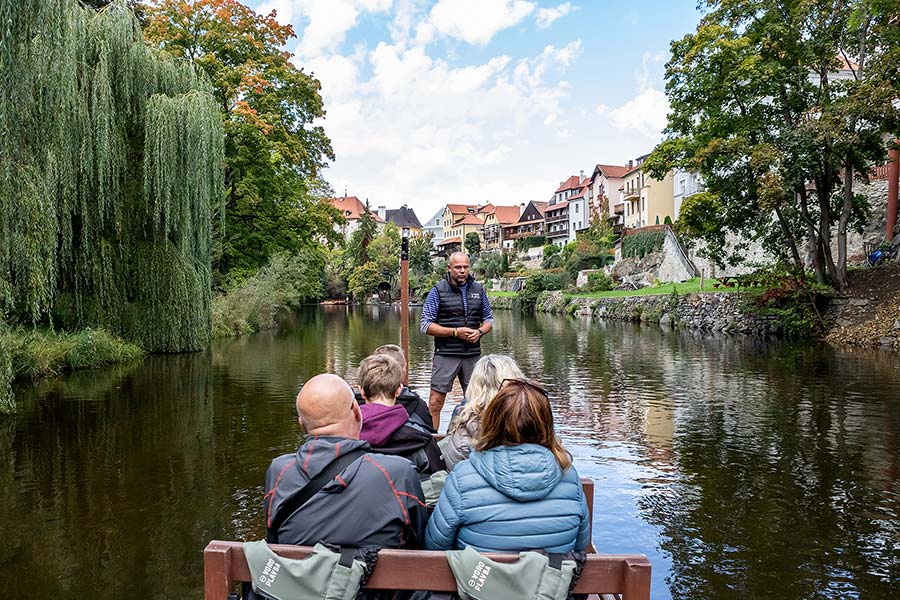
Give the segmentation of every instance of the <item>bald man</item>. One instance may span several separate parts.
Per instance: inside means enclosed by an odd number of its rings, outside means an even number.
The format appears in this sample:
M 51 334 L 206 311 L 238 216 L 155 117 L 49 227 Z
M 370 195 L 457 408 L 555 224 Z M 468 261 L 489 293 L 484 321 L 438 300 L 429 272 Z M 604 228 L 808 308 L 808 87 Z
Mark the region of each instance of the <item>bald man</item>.
M 424 303 L 420 323 L 420 331 L 434 337 L 435 345 L 429 402 L 429 409 L 435 431 L 439 428 L 441 411 L 445 402 L 446 394 L 451 391 L 454 381 L 458 378 L 464 392 L 468 385 L 474 366 L 481 354 L 480 339 L 492 329 L 493 314 L 486 292 L 470 273 L 470 262 L 468 256 L 460 251 L 449 256 L 447 274 L 430 291 Z
M 321 374 L 310 379 L 301 389 L 296 400 L 299 425 L 306 434 L 306 441 L 295 454 L 287 454 L 273 460 L 266 474 L 265 515 L 269 541 L 278 543 L 308 545 L 323 542 L 344 546 L 371 545 L 392 548 L 421 548 L 427 517 L 422 490 L 415 467 L 405 458 L 372 453 L 368 443 L 358 439 L 363 418 L 351 388 L 342 378 L 329 374 Z M 335 461 L 353 459 L 349 464 L 324 481 L 321 488 L 297 509 L 296 494 Z M 347 453 L 359 456 L 342 459 Z M 276 522 L 284 518 L 279 527 Z

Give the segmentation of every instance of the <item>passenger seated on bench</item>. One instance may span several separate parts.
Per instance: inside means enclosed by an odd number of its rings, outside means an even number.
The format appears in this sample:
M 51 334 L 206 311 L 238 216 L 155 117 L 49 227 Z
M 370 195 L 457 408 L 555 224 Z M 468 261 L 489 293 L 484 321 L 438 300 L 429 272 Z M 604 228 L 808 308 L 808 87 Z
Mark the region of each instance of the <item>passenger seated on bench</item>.
M 457 463 L 468 458 L 472 447 L 479 436 L 482 415 L 486 406 L 495 395 L 505 379 L 525 378 L 521 370 L 511 357 L 497 354 L 482 356 L 474 366 L 469 385 L 465 393 L 465 402 L 458 407 L 458 413 L 451 418 L 447 437 L 440 443 L 447 468 L 452 469 Z
M 427 516 L 419 477 L 413 465 L 405 458 L 372 453 L 368 443 L 358 440 L 363 417 L 350 387 L 342 378 L 329 374 L 321 374 L 310 379 L 301 389 L 296 402 L 300 425 L 307 434 L 307 440 L 296 453 L 278 457 L 271 464 L 266 475 L 265 514 L 268 529 L 283 503 L 338 458 L 358 449 L 365 451 L 329 481 L 303 505 L 292 513 L 275 533 L 277 543 L 307 545 L 323 542 L 344 546 L 371 545 L 392 548 L 421 548 Z
M 438 446 L 430 430 L 416 423 L 403 406 L 395 403 L 402 389 L 402 366 L 392 357 L 385 355 L 372 355 L 363 360 L 359 368 L 358 379 L 360 390 L 365 402 L 360 408 L 363 421 L 360 439 L 367 441 L 376 452 L 404 457 L 412 462 L 421 476 L 425 477 L 446 469 Z
M 413 391 L 407 386 L 403 384 L 401 392 L 397 398 L 397 403 L 404 407 L 414 422 L 426 428 L 434 434 L 435 431 L 432 426 L 432 418 L 427 404 L 417 393 Z M 405 372 L 407 368 L 407 362 L 405 354 L 403 350 L 400 346 L 393 344 L 388 344 L 377 347 L 373 353 L 375 355 L 385 355 L 394 358 L 401 366 L 401 371 Z
M 482 416 L 480 437 L 468 460 L 459 462 L 449 475 L 426 531 L 426 548 L 436 550 L 462 549 L 469 546 L 478 551 L 516 552 L 529 549 L 541 549 L 556 553 L 585 550 L 589 543 L 589 512 L 579 477 L 568 454 L 555 435 L 551 407 L 545 390 L 536 383 L 525 380 L 507 380 L 487 406 Z

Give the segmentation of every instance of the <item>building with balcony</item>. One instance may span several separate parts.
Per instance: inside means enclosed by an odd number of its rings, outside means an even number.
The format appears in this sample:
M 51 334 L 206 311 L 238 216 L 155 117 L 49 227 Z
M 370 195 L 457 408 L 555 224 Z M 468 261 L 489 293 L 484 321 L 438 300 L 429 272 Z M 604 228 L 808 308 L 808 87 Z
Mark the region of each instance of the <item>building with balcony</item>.
M 512 248 L 516 239 L 537 236 L 543 236 L 545 232 L 544 214 L 548 204 L 547 202 L 531 201 L 524 208 L 521 215 L 516 223 L 504 227 L 504 235 L 503 247 L 508 248 Z
M 575 239 L 576 232 L 573 222 L 583 225 L 586 221 L 586 191 L 584 172 L 579 175 L 573 175 L 561 183 L 554 193 L 546 208 L 544 215 L 545 223 L 545 234 L 548 238 L 548 242 L 558 246 L 564 246 Z M 577 215 L 577 219 L 573 218 Z
M 673 173 L 669 172 L 662 181 L 655 179 L 644 172 L 641 166 L 649 154 L 637 158 L 635 162 L 629 161 L 632 167 L 623 177 L 623 185 L 619 188 L 620 196 L 620 201 L 624 206 L 623 217 L 625 228 L 635 228 L 664 223 L 666 217 L 674 219 Z
M 508 240 L 504 237 L 507 228 L 517 223 L 524 205 L 520 206 L 494 206 L 490 209 L 485 210 L 481 213 L 484 218 L 484 223 L 481 234 L 481 240 L 482 250 L 496 250 L 505 247 L 504 242 Z
M 621 203 L 618 190 L 624 183 L 623 177 L 631 169 L 626 165 L 621 166 L 597 164 L 588 180 L 589 185 L 587 194 L 588 202 L 589 220 L 591 225 L 601 219 L 613 220 L 614 225 L 618 220 L 617 216 L 624 213 L 624 207 Z
M 570 234 L 569 219 L 569 204 L 567 200 L 549 204 L 545 212 L 545 233 L 549 243 L 559 246 L 564 246 L 568 243 Z

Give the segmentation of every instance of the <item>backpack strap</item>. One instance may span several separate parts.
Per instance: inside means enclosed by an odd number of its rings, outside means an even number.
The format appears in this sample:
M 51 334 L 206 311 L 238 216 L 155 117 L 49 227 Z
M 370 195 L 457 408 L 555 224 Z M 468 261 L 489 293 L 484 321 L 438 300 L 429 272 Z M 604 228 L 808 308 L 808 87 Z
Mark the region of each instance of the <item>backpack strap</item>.
M 357 548 L 353 547 L 346 546 L 342 546 L 341 548 L 339 564 L 347 568 L 351 568 L 355 555 Z
M 552 568 L 556 570 L 561 570 L 563 561 L 566 555 L 561 553 L 548 553 L 549 565 Z
M 306 503 L 328 483 L 347 467 L 367 452 L 365 449 L 357 448 L 335 459 L 314 477 L 282 502 L 273 516 L 267 529 L 266 539 L 267 543 L 277 543 L 277 533 L 281 526 L 289 517 Z

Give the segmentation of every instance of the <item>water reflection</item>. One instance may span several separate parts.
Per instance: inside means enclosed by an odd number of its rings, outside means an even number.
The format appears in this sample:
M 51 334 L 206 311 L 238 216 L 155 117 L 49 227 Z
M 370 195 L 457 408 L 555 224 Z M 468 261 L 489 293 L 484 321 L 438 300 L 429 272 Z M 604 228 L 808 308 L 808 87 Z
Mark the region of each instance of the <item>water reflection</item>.
M 791 598 L 896 597 L 900 591 L 900 458 L 900 362 L 894 355 L 838 352 L 829 349 L 738 338 L 717 338 L 555 316 L 527 317 L 498 313 L 496 330 L 483 341 L 485 351 L 513 354 L 525 372 L 549 385 L 561 434 L 579 470 L 597 481 L 593 540 L 605 552 L 646 552 L 654 566 L 653 598 Z M 202 585 L 201 549 L 210 538 L 240 539 L 260 536 L 262 477 L 271 456 L 294 449 L 299 437 L 292 400 L 297 387 L 314 374 L 327 370 L 355 380 L 357 363 L 379 345 L 399 340 L 398 312 L 393 308 L 357 309 L 339 306 L 297 312 L 282 332 L 227 341 L 200 355 L 154 357 L 132 368 L 85 373 L 16 388 L 21 414 L 0 424 L 0 572 L 0 590 L 7 595 L 40 598 L 199 596 Z M 427 394 L 432 344 L 417 332 L 413 315 L 409 366 L 412 387 Z M 458 388 L 449 397 L 445 415 L 460 398 Z

